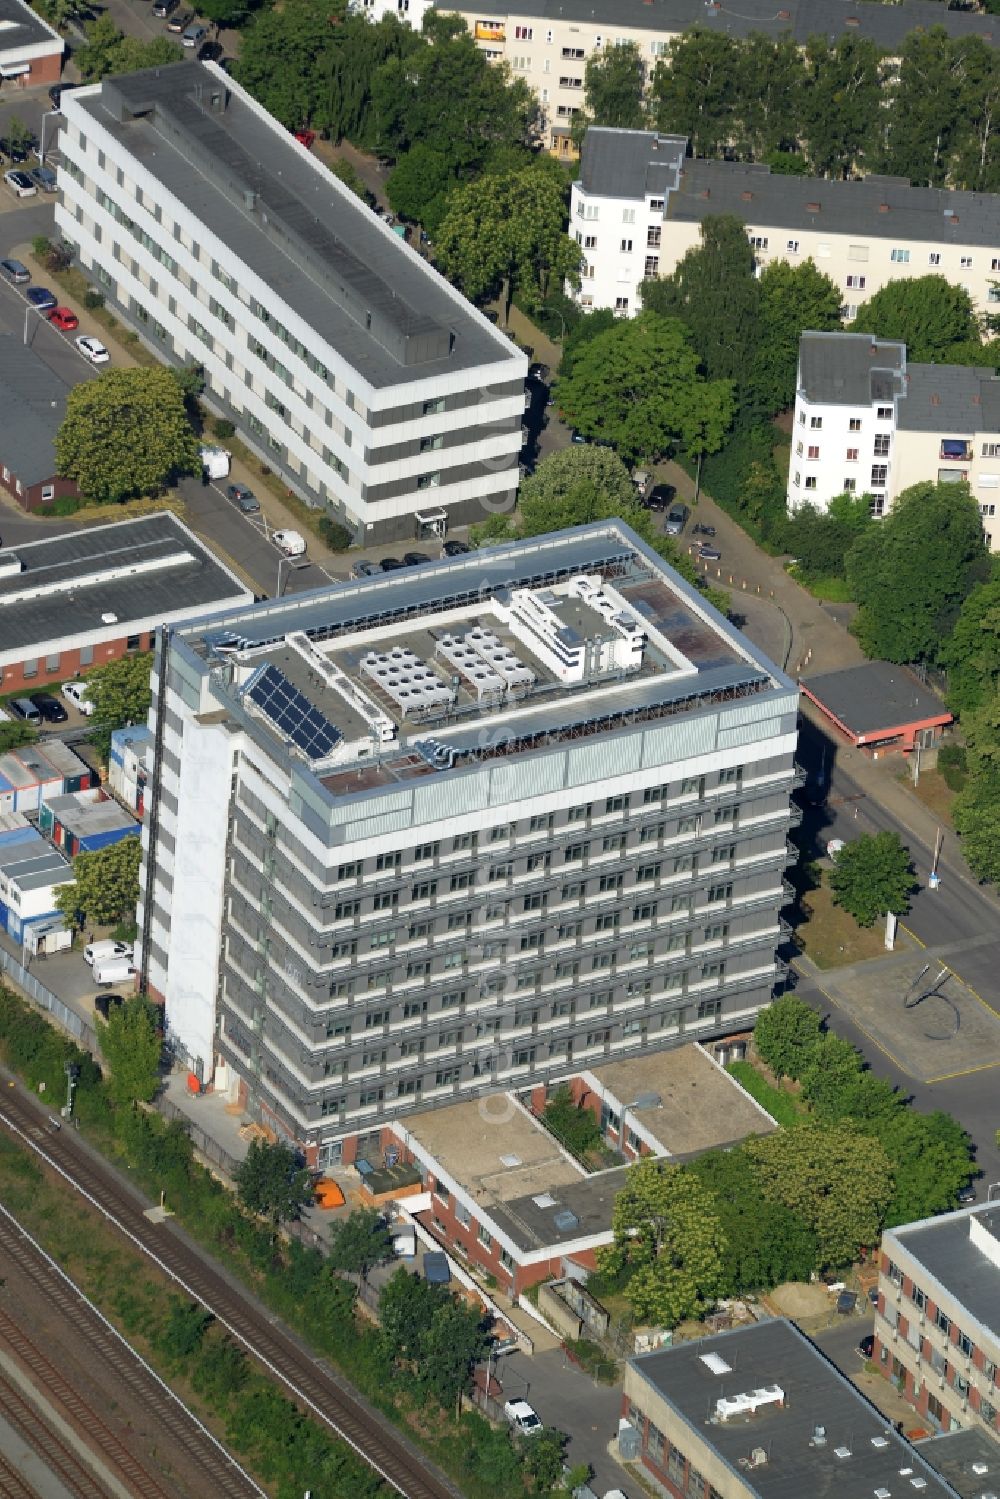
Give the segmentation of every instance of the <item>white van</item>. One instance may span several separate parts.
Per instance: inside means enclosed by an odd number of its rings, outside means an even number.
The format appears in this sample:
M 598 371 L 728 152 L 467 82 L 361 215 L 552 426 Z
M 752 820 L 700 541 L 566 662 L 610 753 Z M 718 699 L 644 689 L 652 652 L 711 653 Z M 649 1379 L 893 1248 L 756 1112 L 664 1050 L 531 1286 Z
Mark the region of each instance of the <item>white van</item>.
M 93 981 L 99 986 L 128 982 L 137 972 L 130 957 L 126 958 L 116 958 L 98 959 L 93 966 Z
M 96 963 L 106 962 L 111 960 L 126 959 L 130 961 L 133 955 L 133 944 L 109 939 L 104 939 L 87 945 L 84 950 L 83 955 L 85 961 L 92 966 Z
M 203 471 L 208 478 L 214 480 L 227 477 L 230 473 L 231 461 L 231 454 L 226 450 L 213 446 L 202 446 L 200 450 L 200 459 Z
M 62 695 L 83 715 L 88 717 L 94 714 L 94 705 L 88 697 L 86 684 L 82 682 L 72 681 L 63 684 L 61 688 Z
M 272 538 L 276 546 L 289 557 L 300 557 L 306 552 L 306 542 L 304 537 L 296 531 L 291 529 L 285 529 L 272 532 Z

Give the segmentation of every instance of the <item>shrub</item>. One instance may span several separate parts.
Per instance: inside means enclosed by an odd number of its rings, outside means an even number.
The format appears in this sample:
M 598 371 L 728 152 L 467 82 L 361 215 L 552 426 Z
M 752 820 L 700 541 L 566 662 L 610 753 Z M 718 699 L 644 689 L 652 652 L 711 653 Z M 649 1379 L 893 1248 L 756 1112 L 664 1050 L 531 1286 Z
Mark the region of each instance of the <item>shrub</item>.
M 967 776 L 967 757 L 965 747 L 957 745 L 950 744 L 940 747 L 938 754 L 938 769 L 948 788 L 955 792 L 961 791 L 966 784 Z
M 320 537 L 331 550 L 338 552 L 346 551 L 351 545 L 354 539 L 348 529 L 328 516 L 322 516 L 317 523 L 317 530 Z
M 32 252 L 38 258 L 43 260 L 47 257 L 52 247 L 51 242 L 46 235 L 37 235 L 32 240 Z
M 236 429 L 233 422 L 224 418 L 215 418 L 212 423 L 212 430 L 216 438 L 222 440 L 227 440 L 232 438 L 235 434 Z
M 88 289 L 83 298 L 84 307 L 89 310 L 94 311 L 104 307 L 105 301 L 103 294 L 93 289 Z

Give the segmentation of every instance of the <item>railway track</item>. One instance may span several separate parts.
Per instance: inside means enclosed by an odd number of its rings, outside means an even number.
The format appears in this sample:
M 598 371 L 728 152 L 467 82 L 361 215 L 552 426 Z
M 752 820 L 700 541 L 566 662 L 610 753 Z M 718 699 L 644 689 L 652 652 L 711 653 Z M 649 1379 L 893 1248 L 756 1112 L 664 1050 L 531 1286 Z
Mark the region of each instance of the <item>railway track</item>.
M 298 1405 L 318 1418 L 406 1499 L 461 1499 L 460 1492 L 378 1414 L 368 1410 L 312 1352 L 227 1279 L 207 1258 L 186 1242 L 171 1225 L 154 1225 L 144 1217 L 142 1202 L 118 1178 L 112 1169 L 92 1153 L 70 1129 L 52 1133 L 44 1127 L 45 1116 L 31 1101 L 9 1089 L 0 1103 L 0 1125 L 30 1148 L 113 1223 L 194 1300 L 200 1302 L 227 1331 L 282 1384 Z
M 72 1446 L 8 1379 L 0 1377 L 0 1414 L 39 1456 L 75 1499 L 108 1499 L 106 1488 Z M 160 1499 L 163 1490 L 149 1491 L 151 1499 Z M 35 1491 L 21 1479 L 21 1484 L 29 1495 Z
M 0 1493 L 7 1499 L 39 1499 L 37 1491 L 29 1485 L 20 1473 L 4 1456 L 0 1453 Z

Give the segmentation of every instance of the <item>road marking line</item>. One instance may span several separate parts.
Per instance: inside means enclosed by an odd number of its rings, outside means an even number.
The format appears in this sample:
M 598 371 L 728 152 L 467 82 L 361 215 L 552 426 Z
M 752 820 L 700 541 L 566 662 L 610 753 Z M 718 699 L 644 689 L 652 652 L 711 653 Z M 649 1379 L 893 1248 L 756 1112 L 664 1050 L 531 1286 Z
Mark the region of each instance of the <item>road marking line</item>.
M 1000 1060 L 989 1063 L 986 1063 L 933 1077 L 924 1080 L 926 1085 L 932 1085 L 940 1082 L 970 1075 L 986 1070 L 990 1070 L 1000 1066 Z
M 900 928 L 904 932 L 922 948 L 926 948 L 927 944 L 918 937 L 910 928 L 901 921 L 898 923 Z
M 934 960 L 939 962 L 943 968 L 991 1014 L 1000 1019 L 1000 1012 L 986 1001 L 971 984 L 963 978 L 942 958 L 938 957 Z M 898 926 L 922 948 L 926 949 L 927 945 L 901 921 Z M 962 1074 L 949 1074 L 949 1076 L 960 1075 Z
M 867 1030 L 865 1026 L 819 982 L 815 976 L 810 975 L 817 988 L 832 1005 L 843 1013 L 848 1020 L 858 1028 L 887 1059 L 905 1075 L 921 1082 L 927 1081 L 913 1073 L 875 1036 Z

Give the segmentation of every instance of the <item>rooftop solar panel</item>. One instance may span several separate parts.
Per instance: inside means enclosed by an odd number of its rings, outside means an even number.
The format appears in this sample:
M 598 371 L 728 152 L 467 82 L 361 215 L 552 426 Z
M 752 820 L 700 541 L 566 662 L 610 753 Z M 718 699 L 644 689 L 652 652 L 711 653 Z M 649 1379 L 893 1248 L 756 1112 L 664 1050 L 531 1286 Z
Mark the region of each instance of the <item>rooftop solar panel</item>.
M 340 731 L 272 665 L 267 665 L 248 682 L 245 694 L 269 721 L 312 761 L 322 760 L 342 738 Z

